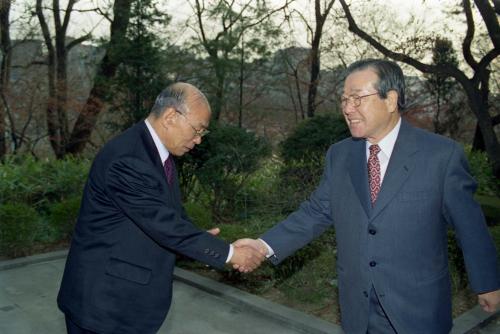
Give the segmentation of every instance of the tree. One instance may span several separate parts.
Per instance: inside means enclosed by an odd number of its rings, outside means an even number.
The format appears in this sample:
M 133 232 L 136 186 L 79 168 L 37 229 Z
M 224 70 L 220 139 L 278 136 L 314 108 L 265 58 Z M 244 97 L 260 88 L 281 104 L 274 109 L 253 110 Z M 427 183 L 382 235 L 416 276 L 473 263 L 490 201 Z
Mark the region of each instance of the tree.
M 214 100 L 212 104 L 213 116 L 215 122 L 219 120 L 225 98 L 226 84 L 227 77 L 238 56 L 237 47 L 241 40 L 244 33 L 252 30 L 260 30 L 264 39 L 266 34 L 273 31 L 264 29 L 271 24 L 270 17 L 275 13 L 286 8 L 291 0 L 285 0 L 284 4 L 278 8 L 270 9 L 267 5 L 267 1 L 248 1 L 239 3 L 225 0 L 211 1 L 211 5 L 206 6 L 205 1 L 195 0 L 193 7 L 196 18 L 197 29 L 195 29 L 198 36 L 197 39 L 205 51 L 208 55 L 208 61 L 215 75 Z M 214 34 L 209 34 L 209 29 L 206 21 L 221 23 L 221 29 Z
M 69 137 L 69 128 L 67 112 L 68 93 L 67 78 L 67 56 L 69 52 L 73 47 L 90 38 L 89 33 L 66 43 L 66 35 L 74 5 L 77 0 L 68 0 L 62 21 L 59 0 L 53 0 L 51 10 L 54 23 L 55 36 L 53 42 L 42 4 L 43 0 L 37 0 L 35 9 L 42 31 L 43 36 L 48 52 L 48 85 L 49 93 L 46 113 L 47 117 L 47 126 L 50 143 L 57 158 L 62 158 L 66 153 L 66 147 Z
M 492 46 L 480 59 L 476 59 L 472 53 L 471 47 L 475 32 L 475 25 L 470 0 L 462 0 L 462 8 L 467 22 L 467 31 L 462 43 L 462 52 L 467 63 L 473 73 L 472 77 L 468 77 L 466 73 L 453 64 L 435 65 L 427 64 L 410 55 L 409 52 L 397 52 L 388 48 L 383 42 L 374 38 L 368 33 L 357 25 L 345 0 L 340 0 L 349 25 L 349 30 L 367 42 L 387 57 L 403 62 L 412 66 L 424 73 L 430 73 L 453 77 L 462 87 L 467 95 L 469 106 L 476 117 L 488 157 L 492 163 L 496 177 L 500 179 L 500 145 L 494 130 L 493 118 L 490 114 L 489 95 L 490 64 L 500 53 L 500 28 L 496 14 L 489 1 L 483 0 L 473 0 L 486 27 Z
M 306 19 L 301 15 L 312 38 L 311 42 L 310 57 L 310 79 L 308 92 L 307 113 L 307 117 L 313 117 L 316 109 L 316 98 L 319 81 L 320 71 L 320 44 L 323 33 L 323 28 L 326 20 L 335 2 L 335 0 L 324 1 L 324 11 L 321 12 L 321 0 L 314 0 L 315 8 L 315 28 L 313 29 Z
M 1 58 L 0 71 L 0 92 L 1 96 L 0 117 L 0 159 L 2 159 L 7 152 L 6 135 L 6 126 L 5 119 L 8 113 L 8 105 L 6 97 L 8 89 L 10 74 L 9 75 L 11 54 L 10 27 L 9 17 L 10 11 L 10 1 L 0 1 L 0 45 L 2 60 Z
M 301 79 L 304 75 L 302 73 L 306 72 L 307 63 L 307 59 L 304 59 L 301 54 L 304 49 L 298 48 L 288 48 L 279 52 L 279 56 L 283 62 L 285 68 L 283 73 L 286 73 L 287 78 L 286 82 L 290 99 L 292 102 L 294 109 L 295 122 L 297 123 L 298 119 L 297 115 L 300 115 L 300 119 L 303 120 L 306 118 L 306 111 L 304 105 L 302 94 L 302 87 L 307 85 L 306 81 Z
M 120 64 L 110 87 L 113 92 L 111 111 L 121 112 L 119 128 L 126 129 L 145 117 L 151 109 L 157 95 L 166 85 L 164 69 L 167 62 L 164 57 L 165 51 L 162 43 L 153 30 L 157 27 L 163 27 L 167 25 L 170 17 L 159 11 L 154 0 L 136 0 L 132 5 L 129 21 L 129 25 L 124 39 L 117 51 L 120 58 Z
M 99 115 L 103 110 L 106 97 L 109 87 L 108 80 L 114 77 L 118 67 L 122 60 L 119 53 L 120 47 L 123 43 L 129 22 L 130 16 L 131 5 L 134 0 L 115 0 L 113 7 L 113 19 L 107 18 L 111 21 L 110 32 L 110 39 L 106 47 L 106 53 L 100 65 L 92 88 L 86 102 L 75 123 L 65 151 L 72 154 L 78 154 L 82 152 L 89 141 Z
M 451 77 L 440 74 L 434 74 L 432 73 L 427 75 L 427 85 L 432 96 L 433 95 L 436 101 L 436 107 L 433 119 L 434 131 L 439 134 L 444 134 L 448 129 L 452 134 L 458 126 L 457 110 L 453 110 L 453 93 L 456 92 L 456 84 Z M 458 60 L 451 41 L 445 38 L 440 38 L 436 38 L 433 50 L 432 63 L 438 66 L 449 64 L 458 67 Z M 443 115 L 443 105 L 447 106 L 446 115 Z M 450 121 L 444 121 L 445 118 Z

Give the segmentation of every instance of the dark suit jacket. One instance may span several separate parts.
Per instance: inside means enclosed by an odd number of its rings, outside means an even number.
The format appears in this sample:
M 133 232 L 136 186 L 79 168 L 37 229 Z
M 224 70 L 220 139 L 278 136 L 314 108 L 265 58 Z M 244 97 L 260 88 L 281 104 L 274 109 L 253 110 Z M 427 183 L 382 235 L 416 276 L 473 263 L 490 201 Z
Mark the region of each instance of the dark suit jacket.
M 173 272 L 177 252 L 215 267 L 223 267 L 229 251 L 229 245 L 191 224 L 183 209 L 176 175 L 172 186 L 168 186 L 159 155 L 145 123 L 140 122 L 105 145 L 95 158 L 85 188 L 78 220 L 72 241 L 58 297 L 58 304 L 61 310 L 80 326 L 101 333 L 155 333 L 164 320 L 171 303 Z
M 343 328 L 348 333 L 366 333 L 368 318 L 369 293 L 372 286 L 376 289 L 382 304 L 398 333 L 448 333 L 452 325 L 451 312 L 451 294 L 447 250 L 447 226 L 454 228 L 463 252 L 471 286 L 476 293 L 497 290 L 500 285 L 496 251 L 488 232 L 480 206 L 472 198 L 477 185 L 469 173 L 465 156 L 460 146 L 452 140 L 414 128 L 403 120 L 376 204 L 372 209 L 369 197 L 365 140 L 347 139 L 332 146 L 327 153 L 325 169 L 321 183 L 309 199 L 301 205 L 300 209 L 262 236 L 275 252 L 274 263 L 278 263 L 315 238 L 330 226 L 335 226 L 338 256 L 337 265 L 339 295 Z

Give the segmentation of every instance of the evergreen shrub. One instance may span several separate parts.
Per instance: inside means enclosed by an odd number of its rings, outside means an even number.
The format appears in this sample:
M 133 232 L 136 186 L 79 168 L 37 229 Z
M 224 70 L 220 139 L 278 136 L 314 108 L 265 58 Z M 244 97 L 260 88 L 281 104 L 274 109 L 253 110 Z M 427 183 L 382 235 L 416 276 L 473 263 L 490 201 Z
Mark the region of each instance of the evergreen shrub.
M 182 183 L 192 185 L 187 189 L 183 189 L 186 198 L 195 188 L 191 183 L 185 180 L 195 177 L 202 190 L 207 195 L 207 203 L 216 222 L 229 221 L 242 208 L 242 202 L 238 198 L 246 182 L 252 174 L 259 168 L 261 161 L 272 153 L 269 143 L 251 132 L 244 129 L 228 125 L 221 125 L 210 129 L 210 134 L 187 156 L 182 158 L 179 164 L 181 171 Z
M 24 203 L 6 203 L 0 205 L 0 251 L 2 255 L 12 257 L 22 256 L 26 255 L 27 251 L 33 244 L 38 232 L 40 218 L 35 209 Z

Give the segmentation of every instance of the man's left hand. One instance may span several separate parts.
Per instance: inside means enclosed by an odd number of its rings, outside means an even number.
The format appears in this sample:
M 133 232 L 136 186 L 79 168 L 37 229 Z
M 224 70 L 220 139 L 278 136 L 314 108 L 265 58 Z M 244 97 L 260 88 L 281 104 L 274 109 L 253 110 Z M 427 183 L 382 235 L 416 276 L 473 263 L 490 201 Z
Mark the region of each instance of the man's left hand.
M 208 230 L 206 231 L 214 236 L 216 236 L 220 233 L 220 229 L 218 228 L 213 228 Z
M 496 311 L 500 303 L 500 290 L 490 292 L 481 294 L 478 295 L 478 302 L 481 306 L 483 310 L 487 312 L 492 313 Z

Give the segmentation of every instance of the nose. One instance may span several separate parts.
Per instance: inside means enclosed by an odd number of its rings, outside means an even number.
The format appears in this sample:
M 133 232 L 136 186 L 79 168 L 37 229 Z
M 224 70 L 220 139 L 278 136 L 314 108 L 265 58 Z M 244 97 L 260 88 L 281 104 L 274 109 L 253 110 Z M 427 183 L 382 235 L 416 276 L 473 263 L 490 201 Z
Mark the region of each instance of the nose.
M 202 141 L 202 137 L 197 135 L 193 138 L 193 142 L 197 145 L 199 145 Z
M 348 114 L 350 114 L 356 110 L 356 108 L 353 103 L 351 103 L 348 101 L 346 105 L 342 108 L 343 113 L 347 115 Z

